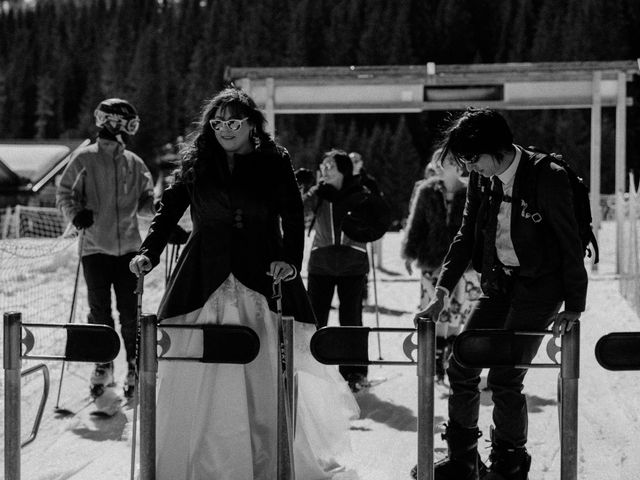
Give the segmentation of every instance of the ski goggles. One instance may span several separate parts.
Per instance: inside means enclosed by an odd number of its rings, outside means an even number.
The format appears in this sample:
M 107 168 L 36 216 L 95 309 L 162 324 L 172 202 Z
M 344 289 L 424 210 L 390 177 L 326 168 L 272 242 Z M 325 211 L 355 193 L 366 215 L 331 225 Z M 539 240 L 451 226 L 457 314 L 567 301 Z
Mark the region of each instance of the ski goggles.
M 209 120 L 209 124 L 214 131 L 220 131 L 224 128 L 231 131 L 238 131 L 241 127 L 244 122 L 249 118 L 247 117 L 240 119 L 228 119 L 230 120 L 213 119 Z
M 135 135 L 140 127 L 140 120 L 138 116 L 130 118 L 126 118 L 120 115 L 116 114 L 107 113 L 97 109 L 94 113 L 96 124 L 96 126 L 100 128 L 104 127 L 108 127 L 113 131 L 125 133 L 128 135 Z

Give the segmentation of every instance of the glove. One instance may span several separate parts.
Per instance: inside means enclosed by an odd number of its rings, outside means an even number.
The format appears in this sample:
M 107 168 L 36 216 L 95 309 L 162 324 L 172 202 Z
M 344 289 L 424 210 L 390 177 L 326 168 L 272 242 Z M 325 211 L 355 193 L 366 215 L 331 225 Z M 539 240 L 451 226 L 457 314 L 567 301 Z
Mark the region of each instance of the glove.
M 90 227 L 94 223 L 93 214 L 92 210 L 86 209 L 82 209 L 73 217 L 72 224 L 78 229 L 84 229 Z

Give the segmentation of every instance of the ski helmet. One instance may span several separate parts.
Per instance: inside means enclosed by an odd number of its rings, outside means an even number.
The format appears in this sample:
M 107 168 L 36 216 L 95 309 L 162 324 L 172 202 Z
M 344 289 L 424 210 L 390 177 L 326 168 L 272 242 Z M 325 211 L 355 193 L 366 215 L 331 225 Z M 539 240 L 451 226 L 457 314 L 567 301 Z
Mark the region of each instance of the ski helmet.
M 137 112 L 133 106 L 125 100 L 117 98 L 112 98 L 104 100 L 100 103 L 94 112 L 95 123 L 98 128 L 105 128 L 114 134 L 123 133 L 127 135 L 135 135 L 139 129 L 140 121 Z

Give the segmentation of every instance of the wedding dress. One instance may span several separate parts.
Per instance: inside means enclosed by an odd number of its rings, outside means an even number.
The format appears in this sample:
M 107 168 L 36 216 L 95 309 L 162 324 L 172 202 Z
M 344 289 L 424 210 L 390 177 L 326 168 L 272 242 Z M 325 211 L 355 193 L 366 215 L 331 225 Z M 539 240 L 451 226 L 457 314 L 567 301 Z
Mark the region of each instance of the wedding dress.
M 157 398 L 157 480 L 274 480 L 276 476 L 277 389 L 278 355 L 276 316 L 269 309 L 264 296 L 244 286 L 231 274 L 200 309 L 178 317 L 166 319 L 164 323 L 198 324 L 203 323 L 244 325 L 253 329 L 260 337 L 260 352 L 255 360 L 248 365 L 205 364 L 194 362 L 160 362 Z M 349 449 L 349 419 L 358 417 L 359 410 L 354 398 L 335 366 L 323 366 L 310 355 L 309 341 L 316 328 L 312 325 L 294 322 L 294 346 L 295 382 L 297 393 L 294 451 L 296 477 L 301 480 L 329 480 L 344 469 L 337 461 L 337 455 Z M 171 347 L 166 356 L 201 356 L 201 333 L 197 331 L 170 330 Z

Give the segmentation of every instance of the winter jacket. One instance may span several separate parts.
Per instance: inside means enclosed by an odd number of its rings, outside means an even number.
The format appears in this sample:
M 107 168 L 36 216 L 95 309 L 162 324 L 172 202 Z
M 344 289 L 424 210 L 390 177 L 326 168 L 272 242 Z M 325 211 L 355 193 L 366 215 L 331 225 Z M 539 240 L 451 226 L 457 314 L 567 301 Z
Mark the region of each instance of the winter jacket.
M 419 269 L 425 271 L 432 272 L 441 266 L 450 245 L 462 222 L 466 193 L 466 189 L 462 188 L 455 192 L 449 209 L 446 200 L 446 188 L 441 179 L 433 177 L 417 183 L 412 196 L 410 211 L 401 248 L 401 254 L 404 259 L 415 260 Z
M 342 276 L 366 274 L 369 269 L 368 257 L 366 251 L 366 244 L 355 240 L 346 235 L 342 229 L 343 222 L 349 211 L 364 200 L 369 193 L 367 189 L 360 184 L 357 178 L 350 177 L 339 191 L 331 185 L 321 184 L 315 189 L 313 194 L 307 196 L 307 201 L 315 212 L 315 216 L 312 224 L 315 232 L 308 265 L 309 274 Z
M 56 204 L 70 222 L 81 209 L 90 209 L 93 213 L 94 224 L 85 229 L 82 252 L 83 256 L 99 253 L 118 256 L 137 251 L 141 242 L 137 218 L 137 214 L 153 216 L 153 184 L 151 174 L 141 158 L 129 151 L 119 147 L 112 156 L 100 148 L 97 142 L 76 151 L 63 173 L 56 194 Z
M 225 158 L 209 159 L 194 168 L 194 179 L 179 179 L 164 192 L 159 210 L 140 249 L 140 253 L 146 256 L 156 265 L 174 227 L 189 205 L 193 224 L 193 230 L 174 269 L 159 309 L 158 318 L 162 320 L 194 311 L 203 306 L 211 295 L 231 273 L 246 287 L 261 294 L 267 299 L 272 310 L 276 307 L 272 297 L 272 279 L 267 273 L 272 261 L 286 261 L 300 273 L 304 246 L 304 226 L 302 203 L 295 179 L 289 155 L 285 149 L 274 145 L 245 155 L 236 154 L 233 172 L 229 171 Z M 282 284 L 284 314 L 294 316 L 297 321 L 316 323 L 299 274 L 293 279 Z

